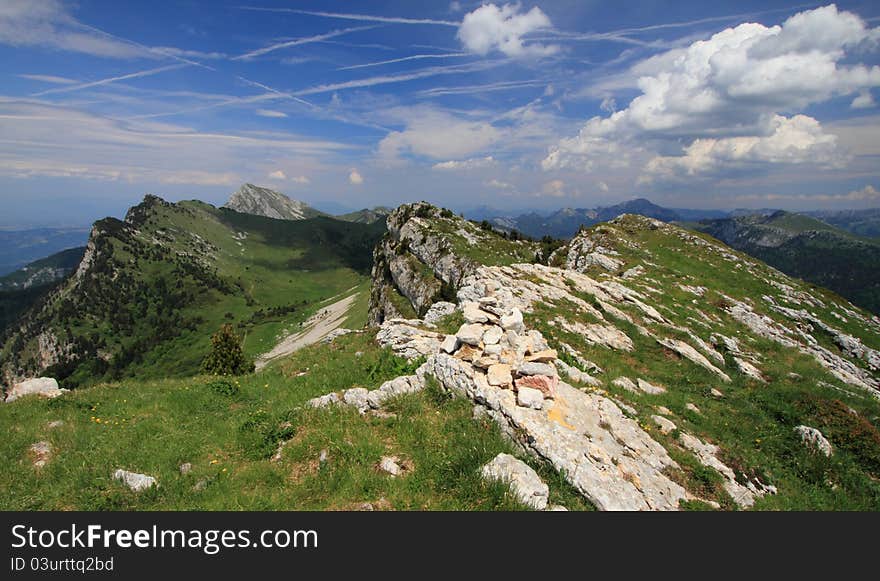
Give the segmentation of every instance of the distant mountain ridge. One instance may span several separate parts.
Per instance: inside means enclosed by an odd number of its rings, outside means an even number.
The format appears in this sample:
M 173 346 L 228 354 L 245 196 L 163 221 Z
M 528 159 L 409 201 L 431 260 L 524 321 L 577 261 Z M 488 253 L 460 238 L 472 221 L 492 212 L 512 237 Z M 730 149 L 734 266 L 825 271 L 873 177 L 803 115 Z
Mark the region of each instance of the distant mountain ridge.
M 589 208 L 562 208 L 549 213 L 533 211 L 515 215 L 504 214 L 487 207 L 481 207 L 467 213 L 468 217 L 475 220 L 485 220 L 502 231 L 516 230 L 533 238 L 548 236 L 565 239 L 573 237 L 581 227 L 588 227 L 627 214 L 637 214 L 667 222 L 678 222 L 683 223 L 751 216 L 769 216 L 781 210 L 768 208 L 754 209 L 740 208 L 729 210 L 666 208 L 643 198 L 637 198 L 619 204 Z M 789 212 L 811 217 L 856 235 L 867 237 L 880 237 L 880 209 L 863 210 L 817 211 Z
M 326 215 L 303 202 L 294 200 L 283 194 L 271 189 L 247 183 L 239 188 L 222 207 L 234 210 L 240 213 L 255 215 L 276 219 L 295 220 L 301 220 Z

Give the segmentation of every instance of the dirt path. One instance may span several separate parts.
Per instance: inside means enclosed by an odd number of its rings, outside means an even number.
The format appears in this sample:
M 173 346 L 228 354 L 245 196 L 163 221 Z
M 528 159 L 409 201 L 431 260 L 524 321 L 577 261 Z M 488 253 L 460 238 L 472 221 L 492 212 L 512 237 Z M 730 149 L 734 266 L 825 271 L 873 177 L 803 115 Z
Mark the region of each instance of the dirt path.
M 254 363 L 258 372 L 272 361 L 319 341 L 341 326 L 348 312 L 359 294 L 355 293 L 321 309 L 305 322 L 302 331 L 288 336 L 281 341 L 270 351 L 260 356 Z

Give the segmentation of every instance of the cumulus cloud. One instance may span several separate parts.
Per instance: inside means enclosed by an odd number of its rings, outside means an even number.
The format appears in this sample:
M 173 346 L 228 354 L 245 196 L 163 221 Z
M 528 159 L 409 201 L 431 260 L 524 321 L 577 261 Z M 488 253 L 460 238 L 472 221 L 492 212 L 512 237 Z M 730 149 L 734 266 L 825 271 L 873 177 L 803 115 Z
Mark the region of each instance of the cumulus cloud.
M 448 170 L 455 171 L 481 169 L 494 166 L 497 162 L 491 155 L 486 157 L 474 158 L 462 160 L 453 160 L 437 163 L 431 167 L 435 170 Z
M 357 169 L 352 168 L 350 172 L 348 178 L 350 184 L 356 185 L 360 185 L 364 183 L 364 179 Z
M 280 170 L 276 170 L 268 174 L 268 177 L 272 179 L 279 180 L 286 180 L 287 178 L 286 174 L 284 172 Z
M 481 151 L 494 143 L 500 138 L 501 132 L 488 122 L 462 119 L 441 111 L 429 109 L 414 110 L 407 115 L 405 130 L 390 132 L 379 144 L 379 155 L 387 160 L 397 159 L 401 153 L 410 153 L 437 159 L 460 159 Z
M 866 109 L 875 107 L 876 103 L 873 98 L 872 94 L 867 90 L 863 90 L 854 98 L 851 104 L 851 109 Z
M 607 192 L 609 191 L 609 187 L 605 182 L 601 181 L 597 183 L 597 185 L 598 189 L 602 192 Z
M 309 184 L 310 180 L 305 176 L 296 176 L 289 179 L 292 181 L 298 184 Z
M 845 158 L 836 148 L 837 136 L 825 134 L 817 120 L 807 116 L 798 115 L 791 118 L 776 115 L 770 123 L 772 130 L 767 136 L 748 136 L 717 139 L 707 138 L 698 139 L 686 147 L 682 156 L 657 156 L 650 160 L 645 168 L 649 178 L 660 177 L 692 176 L 703 174 L 713 174 L 754 164 L 773 163 L 801 164 L 808 163 L 823 166 L 841 166 Z
M 520 12 L 520 3 L 498 6 L 494 4 L 484 4 L 475 10 L 465 15 L 456 36 L 467 50 L 483 55 L 498 51 L 510 57 L 533 57 L 550 55 L 558 51 L 559 46 L 534 43 L 525 44 L 525 37 L 531 33 L 552 28 L 551 21 L 543 11 L 536 6 L 527 12 Z
M 840 95 L 848 95 L 880 85 L 880 67 L 853 62 L 856 55 L 877 45 L 880 29 L 870 29 L 857 15 L 828 6 L 798 13 L 776 27 L 747 22 L 680 49 L 675 49 L 641 62 L 631 70 L 641 92 L 628 106 L 605 117 L 594 117 L 584 125 L 577 136 L 562 140 L 549 151 L 542 164 L 545 170 L 565 168 L 590 169 L 597 159 L 648 143 L 666 154 L 651 161 L 648 170 L 656 174 L 697 174 L 735 163 L 801 163 L 818 159 L 824 163 L 832 162 L 833 136 L 825 135 L 817 121 L 805 116 L 781 117 L 781 113 L 793 112 Z M 681 148 L 680 160 L 669 155 L 676 147 Z

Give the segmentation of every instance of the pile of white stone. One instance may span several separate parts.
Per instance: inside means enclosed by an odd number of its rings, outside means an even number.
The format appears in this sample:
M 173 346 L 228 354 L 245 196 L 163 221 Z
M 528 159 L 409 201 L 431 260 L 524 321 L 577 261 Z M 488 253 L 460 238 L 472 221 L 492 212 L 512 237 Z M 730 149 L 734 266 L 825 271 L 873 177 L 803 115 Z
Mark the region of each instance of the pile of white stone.
M 555 398 L 559 380 L 556 366 L 557 352 L 549 348 L 541 333 L 534 330 L 526 331 L 523 322 L 523 315 L 517 307 L 504 308 L 494 296 L 485 296 L 476 301 L 462 302 L 461 307 L 465 322 L 454 335 L 447 335 L 440 346 L 440 350 L 472 365 L 478 382 L 485 381 L 492 386 L 516 391 L 518 405 L 534 409 L 542 409 L 546 400 Z

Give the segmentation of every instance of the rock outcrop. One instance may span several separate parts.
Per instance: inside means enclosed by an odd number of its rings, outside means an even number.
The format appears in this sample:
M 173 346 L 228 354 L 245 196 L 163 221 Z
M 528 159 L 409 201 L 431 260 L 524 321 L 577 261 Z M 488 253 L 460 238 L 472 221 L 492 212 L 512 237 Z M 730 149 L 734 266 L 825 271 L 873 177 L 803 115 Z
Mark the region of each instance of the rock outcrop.
M 277 191 L 247 183 L 239 188 L 229 199 L 223 207 L 242 213 L 255 215 L 278 219 L 293 220 L 302 220 L 320 214 L 303 202 L 292 199 Z
M 45 398 L 53 399 L 63 394 L 66 390 L 60 389 L 55 379 L 42 377 L 27 380 L 14 384 L 10 390 L 6 394 L 5 402 L 10 403 L 20 398 L 31 395 L 36 395 Z

